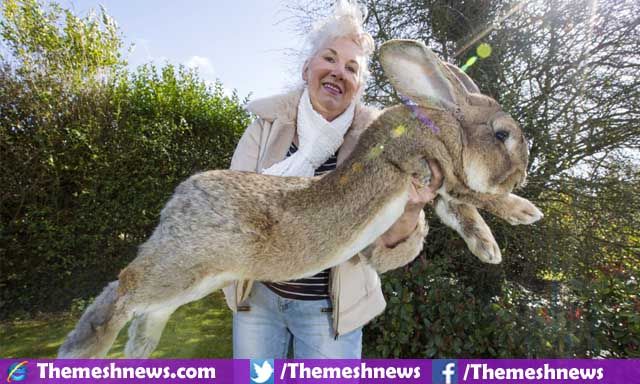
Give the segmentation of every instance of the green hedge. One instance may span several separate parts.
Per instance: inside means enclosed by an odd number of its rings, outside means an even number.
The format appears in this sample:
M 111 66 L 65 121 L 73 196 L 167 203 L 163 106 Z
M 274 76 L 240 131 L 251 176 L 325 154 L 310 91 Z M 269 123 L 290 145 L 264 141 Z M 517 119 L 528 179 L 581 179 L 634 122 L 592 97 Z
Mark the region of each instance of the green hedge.
M 118 271 L 136 256 L 136 248 L 150 234 L 157 222 L 160 210 L 178 183 L 197 171 L 227 167 L 236 142 L 249 121 L 237 96 L 225 96 L 222 85 L 207 86 L 195 73 L 169 65 L 159 69 L 147 65 L 131 74 L 124 72 L 108 80 L 79 84 L 37 73 L 25 75 L 5 65 L 0 71 L 0 155 L 2 160 L 0 221 L 0 318 L 24 312 L 65 310 L 74 298 L 94 296 L 105 283 L 116 278 Z

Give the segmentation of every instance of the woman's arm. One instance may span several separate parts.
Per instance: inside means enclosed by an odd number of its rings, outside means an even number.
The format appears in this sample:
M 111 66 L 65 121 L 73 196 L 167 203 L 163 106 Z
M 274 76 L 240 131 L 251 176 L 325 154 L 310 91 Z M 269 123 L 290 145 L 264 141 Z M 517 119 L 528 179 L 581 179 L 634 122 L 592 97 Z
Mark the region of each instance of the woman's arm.
M 443 178 L 441 169 L 435 160 L 428 160 L 429 167 L 431 171 L 431 179 L 429 185 L 425 185 L 415 178 L 412 182 L 410 193 L 403 215 L 381 236 L 381 240 L 386 247 L 392 248 L 409 237 L 417 226 L 420 214 L 423 210 L 425 205 L 433 200 L 436 196 L 436 192 L 442 184 Z
M 404 266 L 416 258 L 422 250 L 423 246 L 424 240 L 428 232 L 428 226 L 426 222 L 424 212 L 420 212 L 417 225 L 412 233 L 405 239 L 392 248 L 387 247 L 380 238 L 362 251 L 361 254 L 364 258 L 377 272 L 381 273 Z
M 435 198 L 436 191 L 440 188 L 443 178 L 439 165 L 434 161 L 428 161 L 432 175 L 429 185 L 422 185 L 418 180 L 413 180 L 409 198 L 403 214 L 384 234 L 362 252 L 366 260 L 380 273 L 406 265 L 418 256 L 422 249 L 424 240 L 428 232 L 424 211 L 424 206 Z

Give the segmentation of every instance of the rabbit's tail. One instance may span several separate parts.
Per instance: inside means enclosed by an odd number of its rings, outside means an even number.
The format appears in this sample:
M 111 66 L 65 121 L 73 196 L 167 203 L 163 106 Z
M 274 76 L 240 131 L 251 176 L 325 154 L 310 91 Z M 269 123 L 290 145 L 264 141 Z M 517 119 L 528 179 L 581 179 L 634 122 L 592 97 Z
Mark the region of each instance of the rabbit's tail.
M 119 281 L 114 281 L 109 284 L 87 309 L 83 314 L 75 328 L 67 337 L 58 352 L 58 358 L 77 358 L 104 357 L 112 346 L 120 330 L 133 315 L 133 311 L 126 308 L 126 295 L 122 296 L 118 293 Z

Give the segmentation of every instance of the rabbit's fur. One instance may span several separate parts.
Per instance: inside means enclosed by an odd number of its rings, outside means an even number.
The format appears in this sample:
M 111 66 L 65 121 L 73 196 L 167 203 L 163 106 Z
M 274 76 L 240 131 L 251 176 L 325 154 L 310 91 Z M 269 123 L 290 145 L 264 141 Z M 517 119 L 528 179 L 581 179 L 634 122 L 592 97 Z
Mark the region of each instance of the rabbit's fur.
M 416 101 L 441 131 L 436 133 L 415 118 L 411 111 L 402 105 L 389 108 L 363 133 L 354 151 L 334 172 L 315 178 L 281 177 L 226 170 L 209 171 L 194 175 L 179 185 L 162 212 L 159 224 L 147 242 L 140 246 L 138 255 L 102 293 L 85 312 L 60 349 L 59 357 L 96 357 L 106 355 L 120 329 L 132 318 L 125 354 L 131 357 L 147 357 L 155 348 L 168 318 L 181 305 L 199 299 L 234 280 L 283 281 L 308 276 L 345 261 L 375 241 L 402 215 L 408 198 L 412 176 L 428 178 L 429 170 L 425 159 L 436 159 L 443 169 L 444 182 L 436 202 L 436 213 L 463 236 L 473 253 L 486 262 L 497 263 L 502 258 L 491 232 L 475 208 L 485 209 L 515 224 L 530 224 L 543 216 L 529 201 L 510 194 L 512 189 L 524 183 L 527 163 L 526 141 L 516 123 L 490 98 L 480 95 L 470 78 L 453 68 L 448 68 L 420 42 L 399 40 L 385 43 L 381 48 L 381 60 L 386 73 L 397 90 Z M 498 129 L 509 131 L 510 137 L 503 143 L 496 140 L 494 131 Z

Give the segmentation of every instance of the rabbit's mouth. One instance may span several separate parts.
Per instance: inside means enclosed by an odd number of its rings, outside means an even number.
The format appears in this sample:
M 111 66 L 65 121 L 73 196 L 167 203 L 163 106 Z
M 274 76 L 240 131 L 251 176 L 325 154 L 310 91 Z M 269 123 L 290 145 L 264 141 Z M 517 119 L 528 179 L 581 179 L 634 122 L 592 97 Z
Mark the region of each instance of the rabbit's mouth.
M 513 172 L 507 173 L 503 179 L 497 183 L 507 191 L 512 191 L 523 186 L 525 181 L 526 175 L 521 169 L 515 169 Z

